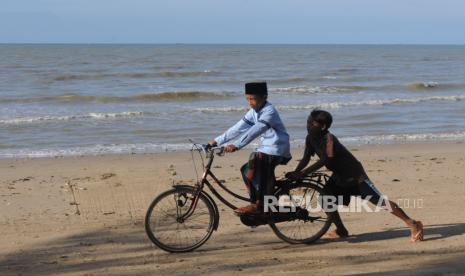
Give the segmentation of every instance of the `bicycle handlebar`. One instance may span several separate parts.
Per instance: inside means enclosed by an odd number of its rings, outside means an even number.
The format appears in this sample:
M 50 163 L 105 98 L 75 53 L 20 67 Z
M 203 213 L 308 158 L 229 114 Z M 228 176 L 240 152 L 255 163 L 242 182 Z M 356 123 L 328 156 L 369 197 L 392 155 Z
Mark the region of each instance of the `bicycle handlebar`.
M 194 148 L 190 151 L 195 151 L 193 150 L 199 151 L 203 151 L 205 154 L 210 153 L 215 153 L 218 155 L 223 155 L 225 151 L 224 150 L 224 146 L 212 146 L 209 144 L 198 144 L 194 143 L 195 148 Z
M 218 154 L 216 155 L 220 155 L 224 154 L 224 146 L 212 146 L 208 144 L 206 145 L 202 145 L 203 149 L 204 147 L 205 152 L 210 152 Z

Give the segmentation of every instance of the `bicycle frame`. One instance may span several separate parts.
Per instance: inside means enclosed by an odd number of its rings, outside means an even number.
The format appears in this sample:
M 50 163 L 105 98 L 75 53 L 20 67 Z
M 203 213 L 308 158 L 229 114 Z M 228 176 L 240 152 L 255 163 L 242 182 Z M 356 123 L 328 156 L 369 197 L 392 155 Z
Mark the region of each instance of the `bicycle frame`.
M 204 171 L 201 179 L 197 185 L 197 186 L 201 192 L 206 185 L 213 194 L 217 198 L 227 206 L 232 209 L 237 209 L 237 207 L 230 202 L 221 195 L 213 186 L 207 179 L 209 177 L 222 189 L 232 196 L 242 201 L 251 202 L 248 198 L 242 196 L 235 193 L 229 189 L 215 176 L 211 170 L 211 168 L 214 158 L 215 151 L 218 150 L 218 155 L 222 155 L 224 149 L 221 147 L 217 148 L 213 148 L 209 151 L 207 153 L 208 162 L 204 169 Z
M 224 154 L 224 147 L 215 147 L 208 150 L 203 149 L 206 153 L 206 156 L 208 160 L 207 165 L 205 165 L 203 174 L 201 180 L 195 185 L 197 189 L 196 190 L 194 201 L 189 208 L 185 214 L 177 218 L 181 220 L 186 219 L 192 215 L 195 210 L 200 194 L 202 193 L 205 186 L 206 185 L 213 194 L 217 198 L 223 203 L 227 206 L 232 209 L 237 209 L 237 207 L 230 202 L 221 195 L 213 186 L 208 180 L 207 177 L 211 177 L 216 184 L 225 191 L 229 194 L 236 198 L 247 202 L 251 202 L 251 200 L 247 198 L 237 194 L 230 190 L 224 185 L 218 179 L 211 170 L 211 168 L 214 158 L 215 151 L 218 151 L 218 155 Z M 321 187 L 328 181 L 328 177 L 325 173 L 317 172 L 305 177 L 300 181 L 310 182 Z M 283 186 L 290 182 L 286 179 L 284 180 L 277 180 L 278 186 Z
M 205 184 L 213 194 L 222 202 L 227 206 L 232 209 L 237 209 L 237 207 L 224 198 L 213 186 L 207 179 L 207 177 L 211 177 L 218 186 L 234 197 L 244 201 L 251 201 L 247 198 L 239 195 L 233 192 L 221 183 L 211 170 L 211 167 L 213 162 L 215 151 L 218 151 L 218 155 L 223 155 L 224 147 L 216 147 L 208 150 L 202 149 L 206 152 L 206 156 L 208 160 L 207 164 L 204 168 L 203 174 L 201 180 L 197 182 L 196 186 L 196 191 L 194 195 L 194 200 L 187 211 L 183 215 L 179 216 L 179 213 L 177 220 L 182 221 L 190 217 L 194 212 L 196 208 L 200 195 L 203 191 Z

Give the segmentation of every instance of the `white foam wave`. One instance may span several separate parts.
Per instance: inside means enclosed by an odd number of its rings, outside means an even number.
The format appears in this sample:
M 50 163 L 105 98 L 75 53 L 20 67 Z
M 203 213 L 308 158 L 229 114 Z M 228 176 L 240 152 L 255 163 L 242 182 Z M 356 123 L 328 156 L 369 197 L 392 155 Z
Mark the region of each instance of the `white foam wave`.
M 0 158 L 35 158 L 69 156 L 90 156 L 112 154 L 132 154 L 155 153 L 171 151 L 176 151 L 187 150 L 191 148 L 192 144 L 152 144 L 149 143 L 145 144 L 119 144 L 97 145 L 85 147 L 78 147 L 63 149 L 56 148 L 35 150 L 21 149 L 16 149 L 0 150 Z
M 117 144 L 99 145 L 84 147 L 78 147 L 63 149 L 42 149 L 38 150 L 22 149 L 4 149 L 0 148 L 0 158 L 32 158 L 78 156 L 89 156 L 115 154 L 141 154 L 180 151 L 186 151 L 192 148 L 192 144 L 156 144 L 147 143 L 143 144 Z M 345 143 L 350 144 L 378 144 L 401 143 L 417 142 L 440 141 L 463 141 L 465 138 L 465 131 L 460 132 L 432 133 L 381 134 L 379 135 L 353 136 L 341 136 L 340 140 Z M 302 147 L 305 140 L 299 139 L 291 141 L 291 146 L 294 148 Z M 251 149 L 257 147 L 256 142 L 246 147 Z
M 285 110 L 302 109 L 326 108 L 328 109 L 336 109 L 344 107 L 362 106 L 383 105 L 404 104 L 413 103 L 417 103 L 431 101 L 458 101 L 465 100 L 465 96 L 455 95 L 453 96 L 437 96 L 417 98 L 398 98 L 383 100 L 373 100 L 354 102 L 340 102 L 324 103 L 312 105 L 296 106 L 281 106 L 277 108 Z
M 431 88 L 435 88 L 439 86 L 439 84 L 438 82 L 430 81 L 429 82 L 425 82 L 413 83 L 407 84 L 407 88 L 414 89 L 420 89 Z
M 249 110 L 249 108 L 245 107 L 205 107 L 203 108 L 199 108 L 193 109 L 196 111 L 206 113 L 213 113 L 232 112 L 244 112 Z
M 415 134 L 411 133 L 401 134 L 391 134 L 377 135 L 355 136 L 341 137 L 341 141 L 353 144 L 356 143 L 362 144 L 381 143 L 379 144 L 402 142 L 430 141 L 459 141 L 465 139 L 465 132 L 459 132 L 437 133 L 419 133 Z
M 276 106 L 277 109 L 282 110 L 311 110 L 316 108 L 327 109 L 337 109 L 345 107 L 368 106 L 384 105 L 405 104 L 411 104 L 432 101 L 460 101 L 465 100 L 465 95 L 452 95 L 448 96 L 433 96 L 429 97 L 409 98 L 397 98 L 381 100 L 353 101 L 355 102 L 338 102 L 318 103 L 307 105 L 280 105 Z M 203 108 L 198 108 L 194 110 L 207 113 L 232 112 L 236 112 L 247 111 L 249 108 L 241 107 L 207 107 Z
M 436 87 L 440 84 L 438 82 L 430 81 L 432 82 L 427 82 L 423 83 L 423 85 L 425 88 L 432 87 Z
M 349 87 L 351 86 L 344 87 L 322 86 L 292 86 L 294 87 L 289 87 L 275 88 L 270 90 L 271 92 L 286 93 L 295 93 L 308 94 L 329 93 L 339 93 L 350 92 L 354 90 L 358 87 Z
M 113 118 L 128 117 L 141 116 L 145 114 L 142 112 L 120 112 L 118 113 L 89 113 L 89 117 L 98 119 Z
M 129 117 L 142 116 L 146 113 L 142 112 L 133 112 L 127 111 L 129 112 L 107 113 L 92 113 L 80 115 L 60 116 L 50 116 L 28 117 L 10 118 L 0 119 L 0 124 L 7 124 L 11 125 L 18 124 L 25 124 L 45 122 L 54 121 L 67 121 L 74 120 L 97 119 L 103 119 L 114 118 Z

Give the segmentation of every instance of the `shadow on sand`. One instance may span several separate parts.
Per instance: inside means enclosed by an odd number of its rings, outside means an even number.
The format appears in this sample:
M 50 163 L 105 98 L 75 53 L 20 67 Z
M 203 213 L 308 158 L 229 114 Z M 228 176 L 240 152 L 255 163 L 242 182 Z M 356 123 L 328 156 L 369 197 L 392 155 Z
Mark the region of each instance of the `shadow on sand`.
M 160 265 L 169 264 L 169 270 L 175 272 L 189 265 L 209 266 L 209 272 L 230 272 L 237 271 L 237 265 L 228 264 L 227 259 L 222 263 L 211 263 L 208 257 L 209 255 L 222 254 L 233 257 L 244 252 L 244 247 L 252 255 L 254 251 L 275 250 L 271 254 L 275 256 L 283 256 L 296 250 L 313 250 L 317 250 L 322 247 L 327 248 L 328 241 L 322 240 L 313 245 L 305 246 L 294 246 L 285 244 L 275 237 L 259 238 L 265 232 L 261 231 L 250 236 L 248 227 L 236 235 L 220 234 L 204 246 L 193 252 L 184 254 L 170 254 L 153 248 L 141 225 L 123 225 L 116 227 L 103 229 L 69 236 L 44 243 L 33 245 L 0 257 L 0 275 L 43 275 L 71 273 L 77 274 L 92 271 L 105 274 L 117 273 L 119 275 L 130 275 L 135 273 L 152 274 L 167 272 L 166 267 L 160 270 Z M 465 234 L 465 223 L 424 226 L 426 242 Z M 409 229 L 398 228 L 384 231 L 354 235 L 347 239 L 341 240 L 350 243 L 358 243 L 408 237 Z M 255 267 L 263 269 L 271 269 L 276 264 L 271 258 L 270 261 L 258 260 L 244 263 L 244 269 Z M 416 271 L 397 271 L 396 273 L 412 274 Z M 185 262 L 179 262 L 182 258 Z
M 431 241 L 439 239 L 442 239 L 454 236 L 465 234 L 465 223 L 457 223 L 455 224 L 449 224 L 427 225 L 424 226 L 424 241 Z M 369 233 L 357 234 L 350 236 L 347 240 L 348 242 L 353 243 L 384 240 L 405 237 L 409 237 L 410 233 L 410 229 L 406 228 L 394 228 L 385 231 L 373 232 Z

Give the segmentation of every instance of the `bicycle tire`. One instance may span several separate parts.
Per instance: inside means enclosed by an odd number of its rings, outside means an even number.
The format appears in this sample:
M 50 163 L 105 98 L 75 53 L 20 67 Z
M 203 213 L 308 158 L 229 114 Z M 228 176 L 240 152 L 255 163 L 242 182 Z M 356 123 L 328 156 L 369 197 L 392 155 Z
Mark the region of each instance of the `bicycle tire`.
M 185 208 L 187 202 L 192 204 L 196 187 L 184 186 L 180 186 L 164 192 L 155 198 L 150 205 L 145 216 L 145 230 L 150 240 L 159 248 L 168 252 L 175 253 L 192 251 L 204 244 L 210 237 L 213 231 L 216 229 L 218 217 L 217 211 L 214 205 L 205 194 L 201 193 L 198 200 L 197 206 L 192 216 L 197 215 L 202 211 L 198 208 L 203 208 L 203 212 L 208 212 L 208 218 L 204 229 L 205 233 L 201 234 L 199 238 L 191 242 L 188 241 L 185 245 L 181 244 L 169 243 L 163 239 L 161 233 L 163 230 L 163 226 L 157 226 L 154 220 L 163 218 L 160 210 L 158 210 L 158 214 L 156 214 L 158 205 L 169 197 L 178 195 L 178 199 L 175 199 L 176 210 L 185 209 L 180 212 L 186 211 L 187 207 Z M 164 213 L 168 227 L 177 228 L 171 232 L 173 232 L 164 236 L 167 236 L 175 234 L 181 238 L 182 236 L 179 226 L 184 225 L 184 230 L 190 230 L 185 226 L 187 221 L 193 222 L 192 217 L 187 218 L 186 221 L 182 222 L 178 221 L 177 213 L 169 213 L 173 210 L 166 211 L 165 209 Z M 180 201 L 181 196 L 184 197 L 185 201 L 183 206 L 181 206 Z M 190 236 L 184 234 L 185 239 L 193 238 L 192 232 Z
M 329 228 L 332 223 L 332 213 L 321 210 L 327 216 L 323 223 L 321 223 L 312 230 L 311 234 L 302 238 L 290 237 L 291 235 L 287 233 L 284 233 L 282 225 L 286 223 L 290 223 L 292 221 L 288 221 L 276 223 L 271 219 L 269 225 L 275 234 L 282 240 L 291 244 L 299 244 L 301 243 L 308 244 L 312 243 L 316 241 L 323 235 L 327 232 Z M 278 189 L 275 194 L 277 198 L 288 193 L 292 189 L 301 188 L 312 189 L 320 195 L 325 195 L 325 194 L 322 188 L 314 184 L 308 183 L 298 182 L 290 185 L 285 189 Z M 303 224 L 311 225 L 315 222 L 311 221 L 304 221 Z

